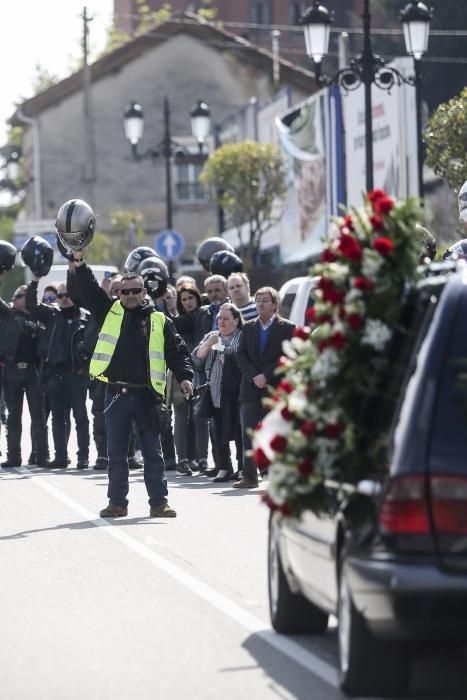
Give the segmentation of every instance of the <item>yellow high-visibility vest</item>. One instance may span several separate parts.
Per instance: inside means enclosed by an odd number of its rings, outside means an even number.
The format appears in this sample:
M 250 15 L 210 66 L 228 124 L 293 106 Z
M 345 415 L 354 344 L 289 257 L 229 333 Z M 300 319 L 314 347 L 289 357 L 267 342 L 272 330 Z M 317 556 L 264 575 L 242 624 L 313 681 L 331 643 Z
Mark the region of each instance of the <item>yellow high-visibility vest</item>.
M 104 382 L 109 381 L 103 374 L 110 364 L 116 346 L 120 335 L 123 318 L 125 310 L 120 301 L 115 301 L 108 313 L 101 328 L 89 368 L 90 375 Z M 164 395 L 166 382 L 166 367 L 164 351 L 164 333 L 165 317 L 163 313 L 155 311 L 150 314 L 149 355 L 149 369 L 151 385 L 158 393 Z

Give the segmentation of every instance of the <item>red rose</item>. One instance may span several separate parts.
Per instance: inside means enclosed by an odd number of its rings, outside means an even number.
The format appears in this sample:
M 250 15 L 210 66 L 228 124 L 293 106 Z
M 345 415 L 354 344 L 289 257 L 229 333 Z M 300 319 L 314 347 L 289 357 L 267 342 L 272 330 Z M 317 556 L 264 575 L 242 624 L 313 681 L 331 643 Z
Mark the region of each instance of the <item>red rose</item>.
M 375 214 L 370 217 L 370 221 L 372 225 L 374 231 L 379 232 L 383 231 L 384 229 L 384 221 L 382 217 L 378 215 Z
M 335 349 L 339 351 L 343 348 L 347 341 L 346 337 L 345 336 L 342 332 L 339 331 L 335 333 L 330 337 L 330 343 Z
M 293 385 L 289 382 L 287 380 L 283 379 L 279 383 L 277 388 L 287 393 L 291 393 L 294 389 Z
M 323 276 L 319 279 L 317 286 L 317 287 L 323 291 L 326 291 L 334 288 L 334 284 L 333 280 L 330 279 Z
M 338 315 L 340 320 L 344 320 L 346 318 L 346 314 L 345 309 L 342 305 L 339 309 Z
M 287 446 L 287 440 L 284 436 L 280 435 L 275 435 L 270 442 L 270 447 L 276 452 L 284 452 Z
M 354 283 L 355 288 L 360 289 L 358 290 L 365 291 L 370 290 L 374 288 L 374 283 L 371 279 L 361 276 L 355 278 Z
M 269 467 L 271 463 L 267 456 L 261 448 L 256 448 L 253 453 L 253 458 L 257 466 L 260 470 L 265 469 Z
M 332 290 L 323 291 L 323 300 L 332 304 L 332 305 L 336 305 L 340 303 L 344 300 L 345 296 L 345 292 L 334 289 L 330 289 Z M 321 321 L 323 317 L 321 317 L 320 320 Z
M 300 430 L 304 436 L 310 437 L 315 431 L 316 429 L 316 424 L 311 420 L 306 420 L 301 424 L 300 429 Z
M 314 307 L 310 307 L 306 312 L 305 314 L 305 318 L 308 323 L 315 323 L 317 322 L 316 317 L 316 310 Z
M 362 316 L 356 313 L 352 313 L 348 315 L 347 320 L 349 325 L 353 330 L 357 330 L 361 329 L 364 323 Z
M 322 252 L 320 260 L 324 263 L 331 263 L 336 261 L 337 260 L 337 256 L 335 254 L 331 249 L 327 248 Z
M 262 421 L 261 420 L 256 424 L 255 429 L 255 431 L 259 431 L 261 429 L 262 425 Z
M 268 508 L 272 511 L 277 511 L 278 507 L 269 495 L 270 494 L 264 493 L 261 497 L 262 500 Z
M 298 469 L 299 473 L 305 476 L 308 475 L 313 472 L 314 467 L 312 462 L 310 458 L 304 458 L 298 465 Z
M 339 252 L 346 258 L 354 262 L 358 262 L 361 258 L 362 254 L 362 249 L 360 245 L 356 239 L 352 236 L 345 234 L 341 234 L 338 247 Z
M 297 337 L 306 340 L 308 339 L 310 334 L 310 330 L 309 329 L 302 326 L 298 326 L 294 328 L 292 335 L 293 337 Z
M 354 231 L 355 230 L 354 225 L 353 219 L 352 219 L 351 215 L 348 214 L 344 216 L 344 222 L 345 226 L 347 226 L 350 231 Z
M 331 438 L 335 438 L 339 436 L 343 429 L 343 426 L 339 424 L 328 424 L 327 426 L 326 424 L 324 431 L 327 436 Z
M 289 421 L 293 419 L 294 415 L 287 406 L 284 406 L 281 411 L 281 415 L 284 420 Z
M 372 203 L 383 197 L 387 197 L 387 196 L 386 192 L 381 189 L 374 189 L 368 193 L 368 201 L 372 202 Z
M 329 347 L 330 344 L 328 339 L 323 339 L 318 342 L 318 348 L 319 352 L 322 352 Z
M 387 196 L 380 198 L 373 202 L 373 208 L 377 215 L 378 214 L 385 215 L 389 213 L 393 209 L 394 205 L 394 200 Z
M 278 507 L 279 512 L 283 515 L 285 516 L 289 516 L 291 515 L 291 511 L 289 507 L 286 503 L 285 503 Z
M 391 254 L 394 248 L 394 244 L 392 240 L 386 237 L 377 237 L 373 242 L 373 247 L 381 256 L 386 257 Z

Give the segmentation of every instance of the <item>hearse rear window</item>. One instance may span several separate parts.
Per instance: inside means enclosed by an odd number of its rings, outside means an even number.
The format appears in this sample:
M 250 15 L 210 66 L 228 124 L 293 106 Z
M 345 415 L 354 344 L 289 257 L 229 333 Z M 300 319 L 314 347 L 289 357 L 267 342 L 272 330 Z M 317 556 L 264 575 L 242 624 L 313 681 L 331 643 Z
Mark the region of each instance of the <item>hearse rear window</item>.
M 447 472 L 467 474 L 467 300 L 464 295 L 460 302 L 453 327 L 443 368 L 439 379 L 437 397 L 435 408 L 430 455 L 430 471 L 435 472 Z

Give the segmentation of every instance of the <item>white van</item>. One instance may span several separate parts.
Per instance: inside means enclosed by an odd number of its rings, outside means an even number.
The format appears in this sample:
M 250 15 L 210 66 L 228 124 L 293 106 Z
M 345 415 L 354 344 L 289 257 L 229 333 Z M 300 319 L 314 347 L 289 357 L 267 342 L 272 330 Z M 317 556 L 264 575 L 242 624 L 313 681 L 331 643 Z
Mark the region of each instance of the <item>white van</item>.
M 55 285 L 62 282 L 66 282 L 68 269 L 68 264 L 53 264 L 48 274 L 44 277 L 40 278 L 38 285 L 38 300 L 42 299 L 44 288 L 48 285 Z M 118 273 L 119 271 L 115 265 L 95 265 L 91 264 L 90 266 L 98 282 L 101 283 L 104 278 L 109 277 L 114 273 Z
M 305 318 L 306 310 L 314 305 L 311 292 L 317 285 L 319 277 L 304 276 L 293 278 L 284 284 L 279 291 L 279 314 L 299 326 L 308 325 Z

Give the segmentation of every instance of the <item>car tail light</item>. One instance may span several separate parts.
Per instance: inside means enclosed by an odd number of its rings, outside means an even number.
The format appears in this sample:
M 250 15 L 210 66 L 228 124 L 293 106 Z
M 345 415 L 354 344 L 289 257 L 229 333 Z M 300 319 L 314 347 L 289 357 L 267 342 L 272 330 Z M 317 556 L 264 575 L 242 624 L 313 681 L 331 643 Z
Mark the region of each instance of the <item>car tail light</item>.
M 430 511 L 433 522 L 434 530 L 439 534 L 467 534 L 467 477 L 448 475 L 431 475 L 427 483 L 425 475 L 408 475 L 394 478 L 389 483 L 386 489 L 381 506 L 379 519 L 381 530 L 386 533 L 395 534 L 427 534 L 431 532 Z M 430 490 L 427 494 L 427 485 Z
M 435 528 L 438 533 L 447 534 L 467 534 L 467 478 L 456 476 L 442 476 L 438 475 L 430 477 L 433 519 Z
M 380 511 L 379 521 L 381 530 L 386 533 L 395 534 L 426 534 L 430 532 L 430 523 L 426 492 L 425 475 L 407 475 L 391 479 L 386 489 Z

